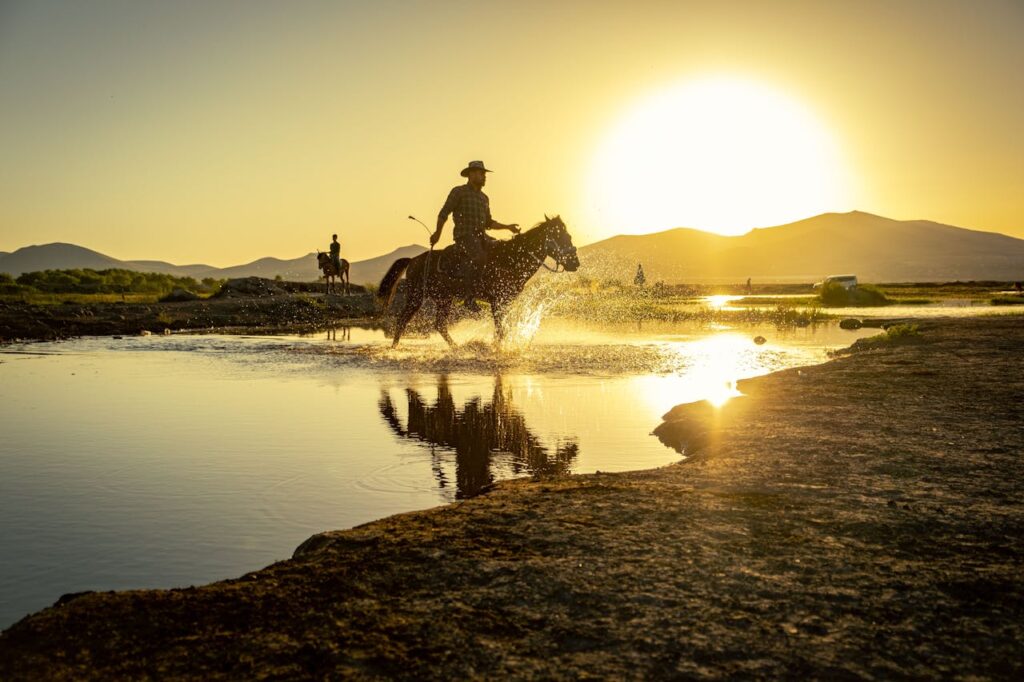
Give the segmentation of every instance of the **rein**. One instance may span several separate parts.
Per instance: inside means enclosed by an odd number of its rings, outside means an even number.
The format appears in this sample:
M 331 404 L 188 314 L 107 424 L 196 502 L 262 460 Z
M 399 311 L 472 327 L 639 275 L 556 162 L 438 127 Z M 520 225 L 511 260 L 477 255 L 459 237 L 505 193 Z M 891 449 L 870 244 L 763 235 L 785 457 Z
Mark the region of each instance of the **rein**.
M 557 273 L 564 272 L 564 267 L 556 260 L 556 266 L 553 268 L 546 263 L 546 258 L 540 258 L 536 256 L 533 256 L 536 262 L 551 272 Z M 563 269 L 558 269 L 561 267 Z
M 539 257 L 531 253 L 529 255 L 533 258 L 538 265 L 542 266 L 549 271 L 555 273 L 560 273 L 565 271 L 563 266 L 556 258 L 556 266 L 553 268 L 546 263 L 547 255 Z M 545 232 L 544 250 L 546 254 L 550 238 Z

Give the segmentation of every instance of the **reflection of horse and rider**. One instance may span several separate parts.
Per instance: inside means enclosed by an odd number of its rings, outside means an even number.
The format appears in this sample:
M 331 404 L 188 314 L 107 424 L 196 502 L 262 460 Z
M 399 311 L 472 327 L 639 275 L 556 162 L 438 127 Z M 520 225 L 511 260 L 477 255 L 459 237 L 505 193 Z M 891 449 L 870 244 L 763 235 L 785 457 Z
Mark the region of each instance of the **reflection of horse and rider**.
M 500 343 L 504 335 L 504 316 L 511 301 L 521 293 L 526 283 L 542 266 L 552 270 L 576 271 L 579 265 L 576 249 L 562 219 L 558 216 L 548 218 L 522 233 L 516 224 L 502 224 L 492 218 L 488 196 L 482 192 L 489 171 L 482 161 L 472 161 L 460 173 L 468 182 L 452 189 L 439 213 L 435 232 L 431 236 L 431 250 L 414 258 L 397 259 L 380 282 L 378 294 L 386 310 L 394 295 L 400 278 L 405 272 L 407 284 L 405 302 L 397 318 L 393 343 L 397 345 L 406 326 L 427 298 L 435 302 L 435 328 L 450 345 L 455 345 L 447 329 L 454 299 L 463 298 L 469 310 L 476 309 L 476 299 L 486 300 L 490 305 L 495 327 L 496 340 Z M 433 250 L 450 215 L 454 219 L 453 245 L 438 253 Z M 489 230 L 509 230 L 516 235 L 508 240 L 497 240 L 485 234 Z M 544 262 L 550 257 L 557 265 L 553 269 Z
M 512 472 L 548 475 L 566 474 L 578 453 L 578 445 L 573 439 L 557 445 L 552 456 L 528 428 L 522 415 L 512 407 L 501 384 L 500 376 L 496 380 L 491 401 L 486 402 L 477 397 L 467 401 L 460 411 L 457 407 L 445 376 L 438 380 L 437 399 L 433 405 L 428 405 L 418 391 L 406 388 L 408 411 L 407 424 L 403 427 L 390 394 L 383 390 L 378 404 L 381 415 L 395 434 L 403 438 L 412 439 L 454 450 L 456 458 L 456 498 L 463 499 L 479 494 L 494 482 L 491 465 L 502 458 L 511 458 L 506 462 Z M 435 452 L 433 469 L 440 485 L 444 489 L 448 484 Z

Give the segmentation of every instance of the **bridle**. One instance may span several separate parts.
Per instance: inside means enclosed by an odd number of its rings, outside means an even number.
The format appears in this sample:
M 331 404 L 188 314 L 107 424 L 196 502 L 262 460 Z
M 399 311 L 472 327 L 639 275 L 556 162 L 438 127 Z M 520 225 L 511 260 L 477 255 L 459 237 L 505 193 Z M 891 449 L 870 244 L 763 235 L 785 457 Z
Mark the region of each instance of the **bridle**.
M 553 255 L 551 256 L 555 261 L 557 265 L 553 268 L 545 262 L 549 252 L 555 252 L 559 256 L 564 258 L 566 254 L 558 246 L 552 242 L 550 234 L 545 233 L 545 239 L 543 251 L 544 257 L 538 257 L 532 254 L 531 255 L 538 264 L 551 272 L 558 273 L 565 272 L 565 267 L 559 258 Z M 557 248 L 551 248 L 552 246 Z

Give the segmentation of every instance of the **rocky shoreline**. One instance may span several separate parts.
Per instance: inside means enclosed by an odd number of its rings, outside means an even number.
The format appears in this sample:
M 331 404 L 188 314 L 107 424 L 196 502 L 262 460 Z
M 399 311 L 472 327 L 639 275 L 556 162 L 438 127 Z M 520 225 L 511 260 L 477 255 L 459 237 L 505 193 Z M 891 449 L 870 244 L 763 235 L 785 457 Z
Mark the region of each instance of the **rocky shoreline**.
M 674 408 L 659 431 L 691 456 L 682 463 L 651 471 L 504 482 L 482 497 L 315 536 L 297 548 L 294 558 L 232 580 L 194 588 L 72 595 L 0 633 L 0 679 L 25 679 L 454 678 L 636 679 L 750 677 L 1019 679 L 1024 673 L 1024 376 L 1024 316 L 922 322 L 915 343 L 879 344 L 819 366 L 790 370 L 740 383 L 744 397 L 715 410 L 702 403 Z

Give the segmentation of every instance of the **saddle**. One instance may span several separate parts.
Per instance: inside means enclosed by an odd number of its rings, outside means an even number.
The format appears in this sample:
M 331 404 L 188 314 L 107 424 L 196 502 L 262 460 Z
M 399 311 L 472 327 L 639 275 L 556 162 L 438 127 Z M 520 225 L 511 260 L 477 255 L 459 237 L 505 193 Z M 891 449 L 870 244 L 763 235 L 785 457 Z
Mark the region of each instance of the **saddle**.
M 461 246 L 457 244 L 453 244 L 436 253 L 432 260 L 436 272 L 447 277 L 457 279 L 463 279 L 472 274 L 470 266 L 471 264 L 469 257 Z

